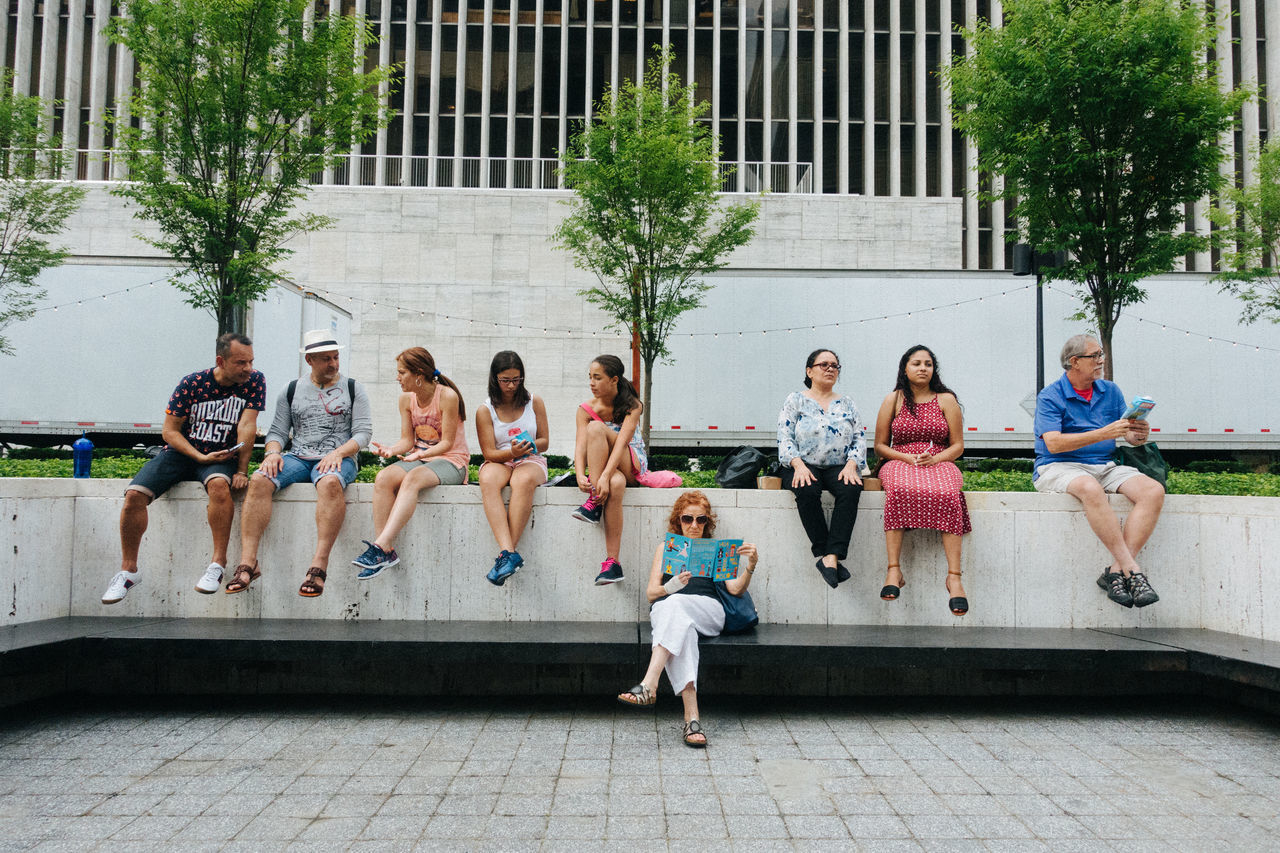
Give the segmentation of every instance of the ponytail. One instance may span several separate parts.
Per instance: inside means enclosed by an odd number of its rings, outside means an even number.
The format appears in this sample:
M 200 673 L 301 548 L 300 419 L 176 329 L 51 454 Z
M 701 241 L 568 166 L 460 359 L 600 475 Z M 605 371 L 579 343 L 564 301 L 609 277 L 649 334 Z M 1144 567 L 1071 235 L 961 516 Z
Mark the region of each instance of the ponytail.
M 453 381 L 439 371 L 431 354 L 424 347 L 411 347 L 401 352 L 397 357 L 397 361 L 403 365 L 409 372 L 426 380 L 440 383 L 450 388 L 458 395 L 458 412 L 460 420 L 465 421 L 465 406 L 461 392 Z
M 617 390 L 613 403 L 613 422 L 619 424 L 633 411 L 644 406 L 633 384 L 625 377 L 623 362 L 617 356 L 605 354 L 598 357 L 592 361 L 599 365 L 609 377 L 618 379 Z

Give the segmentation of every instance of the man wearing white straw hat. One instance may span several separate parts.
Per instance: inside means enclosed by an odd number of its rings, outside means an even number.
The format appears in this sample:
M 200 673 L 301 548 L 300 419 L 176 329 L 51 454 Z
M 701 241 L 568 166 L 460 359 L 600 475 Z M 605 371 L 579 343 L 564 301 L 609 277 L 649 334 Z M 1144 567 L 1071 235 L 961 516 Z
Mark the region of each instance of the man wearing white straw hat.
M 264 459 L 252 478 L 242 511 L 240 562 L 225 587 L 228 595 L 245 591 L 262 574 L 258 564 L 258 544 L 271 518 L 273 494 L 294 483 L 310 480 L 317 490 L 316 522 L 317 546 L 298 594 L 308 598 L 323 594 L 330 551 L 342 525 L 346 509 L 344 490 L 357 476 L 356 456 L 372 439 L 372 412 L 365 387 L 339 374 L 339 346 L 329 330 L 315 330 L 304 333 L 302 352 L 311 374 L 290 382 L 277 401 L 275 416 L 266 438 Z M 291 437 L 292 447 L 284 451 Z

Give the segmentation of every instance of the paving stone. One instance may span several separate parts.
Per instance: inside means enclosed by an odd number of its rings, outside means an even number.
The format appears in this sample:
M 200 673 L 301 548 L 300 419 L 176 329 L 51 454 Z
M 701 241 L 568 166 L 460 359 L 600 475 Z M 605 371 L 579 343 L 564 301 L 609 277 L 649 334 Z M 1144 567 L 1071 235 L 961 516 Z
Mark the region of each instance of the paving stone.
M 777 711 L 724 701 L 708 751 L 689 751 L 679 741 L 676 724 L 583 706 L 577 709 L 495 710 L 474 699 L 449 709 L 390 710 L 263 709 L 240 715 L 168 710 L 54 714 L 0 725 L 0 848 L 66 850 L 353 850 L 614 851 L 620 843 L 639 851 L 856 850 L 1247 850 L 1280 848 L 1280 730 L 1273 721 L 1234 709 L 1145 707 L 1061 699 L 1054 706 L 969 702 L 944 710 L 871 702 L 850 711 L 848 704 L 809 702 Z

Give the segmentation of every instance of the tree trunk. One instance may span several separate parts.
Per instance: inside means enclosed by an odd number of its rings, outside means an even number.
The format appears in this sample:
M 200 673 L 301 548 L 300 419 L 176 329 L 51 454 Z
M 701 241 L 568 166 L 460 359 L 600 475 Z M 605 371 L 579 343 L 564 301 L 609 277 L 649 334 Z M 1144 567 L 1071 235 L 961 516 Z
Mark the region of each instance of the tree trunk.
M 219 336 L 228 332 L 247 334 L 247 310 L 245 306 L 223 302 L 220 306 L 217 316 Z
M 1114 371 L 1112 340 L 1114 325 L 1109 318 L 1099 318 L 1099 341 L 1106 356 L 1104 364 L 1104 378 L 1109 381 L 1113 381 Z
M 652 374 L 653 360 L 646 359 L 644 364 L 642 398 L 643 405 L 642 422 L 642 438 L 647 451 L 650 447 L 651 403 L 652 395 Z

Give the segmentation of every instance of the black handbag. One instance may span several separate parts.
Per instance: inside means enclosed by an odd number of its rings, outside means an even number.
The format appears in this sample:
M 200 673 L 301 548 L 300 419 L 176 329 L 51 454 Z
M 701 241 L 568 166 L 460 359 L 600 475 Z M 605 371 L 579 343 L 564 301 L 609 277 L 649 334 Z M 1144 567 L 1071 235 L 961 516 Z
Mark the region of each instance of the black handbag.
M 756 448 L 744 445 L 736 448 L 723 458 L 715 473 L 715 481 L 720 488 L 737 489 L 756 488 L 759 472 L 768 463 L 768 457 Z
M 1157 445 L 1152 442 L 1138 446 L 1118 445 L 1112 459 L 1118 464 L 1132 467 L 1155 480 L 1163 486 L 1167 486 L 1168 465 L 1159 450 Z
M 758 624 L 759 620 L 757 612 L 749 591 L 744 590 L 741 595 L 736 596 L 729 592 L 724 582 L 716 582 L 715 587 L 725 612 L 725 623 L 721 634 L 732 634 L 744 632 L 752 629 Z

